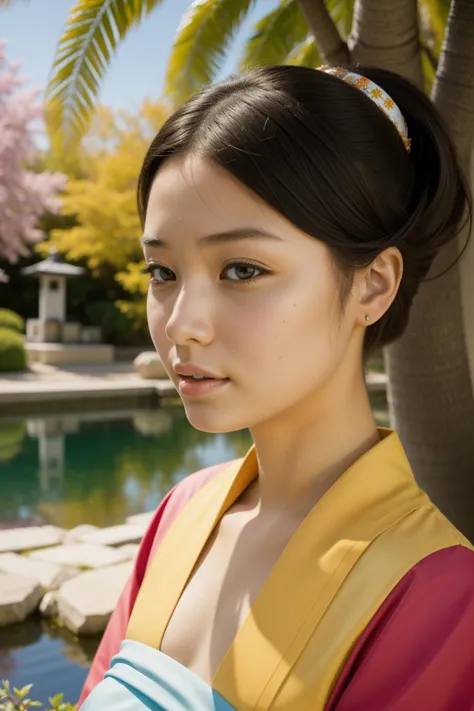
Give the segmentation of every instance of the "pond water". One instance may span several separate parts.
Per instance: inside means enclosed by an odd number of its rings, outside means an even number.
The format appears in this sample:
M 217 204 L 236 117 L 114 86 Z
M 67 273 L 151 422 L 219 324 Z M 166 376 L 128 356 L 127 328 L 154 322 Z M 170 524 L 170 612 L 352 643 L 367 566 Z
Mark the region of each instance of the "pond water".
M 190 473 L 219 462 L 244 456 L 251 444 L 250 433 L 246 430 L 225 434 L 209 434 L 196 430 L 188 424 L 180 399 L 166 401 L 158 408 L 52 414 L 0 420 L 0 478 L 1 490 L 0 527 L 49 524 L 70 528 L 83 523 L 105 526 L 122 523 L 128 515 L 153 510 L 172 486 Z M 75 704 L 100 638 L 79 639 L 34 615 L 23 623 L 0 628 L 0 679 L 9 679 L 17 688 L 33 682 L 32 697 L 46 703 L 49 696 L 63 691 L 66 699 Z M 388 426 L 387 406 L 383 396 L 375 396 L 372 402 L 378 424 Z

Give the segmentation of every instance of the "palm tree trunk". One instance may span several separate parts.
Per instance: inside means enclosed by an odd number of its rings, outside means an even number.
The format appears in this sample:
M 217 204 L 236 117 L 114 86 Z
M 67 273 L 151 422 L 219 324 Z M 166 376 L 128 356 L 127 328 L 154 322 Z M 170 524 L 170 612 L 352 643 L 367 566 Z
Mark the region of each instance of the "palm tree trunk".
M 441 278 L 423 285 L 414 302 L 407 331 L 402 339 L 387 349 L 386 357 L 390 382 L 389 393 L 395 424 L 403 442 L 419 483 L 441 509 L 468 538 L 474 541 L 474 401 L 464 331 L 459 269 L 457 265 Z M 453 0 L 432 97 L 450 125 L 462 163 L 467 171 L 470 160 L 474 121 L 474 7 L 471 0 Z M 430 275 L 441 272 L 456 260 L 460 246 L 454 241 L 444 249 L 433 266 Z M 465 242 L 465 232 L 460 239 Z
M 441 279 L 423 285 L 413 304 L 407 331 L 401 339 L 386 349 L 386 360 L 389 379 L 389 399 L 395 426 L 401 438 L 419 484 L 439 507 L 470 540 L 474 540 L 474 404 L 465 344 L 461 303 L 459 271 L 456 265 Z M 443 271 L 442 262 L 453 262 L 457 254 L 456 243 L 447 248 L 436 262 L 436 271 Z
M 332 66 L 340 66 L 347 67 L 350 63 L 350 53 L 346 43 L 342 39 L 329 13 L 323 0 L 298 0 L 298 4 L 303 14 L 314 37 L 320 53 L 323 58 L 325 63 Z
M 474 3 L 470 0 L 454 0 L 452 3 L 436 76 L 432 92 L 432 98 L 450 125 L 464 169 L 468 173 L 474 133 Z
M 389 404 L 393 423 L 400 435 L 418 482 L 440 508 L 467 537 L 474 541 L 474 402 L 464 332 L 459 269 L 456 265 L 442 278 L 423 284 L 414 301 L 407 331 L 401 339 L 386 350 L 385 355 L 389 377 Z M 419 86 L 423 86 L 419 33 L 416 0 L 356 0 L 352 30 L 348 43 L 351 62 L 391 69 L 409 78 Z M 444 44 L 433 89 L 433 98 L 451 125 L 463 165 L 468 166 L 474 129 L 474 3 L 470 0 L 453 0 Z M 338 32 L 328 13 L 320 20 L 322 0 L 298 0 L 312 30 L 320 52 L 327 60 L 340 45 L 333 35 Z M 453 263 L 459 252 L 459 245 L 454 241 L 438 255 L 430 275 L 438 274 Z M 313 8 L 313 23 L 308 19 Z
M 348 43 L 353 62 L 368 66 L 372 65 L 391 70 L 407 77 L 419 86 L 423 87 L 423 81 L 416 0 L 356 0 L 351 34 Z

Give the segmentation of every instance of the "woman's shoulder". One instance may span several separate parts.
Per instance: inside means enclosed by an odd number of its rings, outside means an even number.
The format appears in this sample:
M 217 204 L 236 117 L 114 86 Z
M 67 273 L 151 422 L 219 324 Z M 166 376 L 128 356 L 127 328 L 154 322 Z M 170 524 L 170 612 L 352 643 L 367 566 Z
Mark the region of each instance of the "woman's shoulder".
M 435 551 L 421 560 L 409 570 L 387 598 L 372 619 L 353 650 L 340 676 L 325 711 L 348 711 L 357 708 L 377 708 L 389 711 L 403 711 L 416 708 L 471 710 L 474 697 L 474 645 L 472 641 L 472 630 L 474 626 L 474 550 L 459 544 Z M 451 705 L 455 698 L 458 705 Z
M 437 550 L 421 560 L 409 570 L 395 590 L 397 596 L 405 596 L 410 593 L 410 598 L 414 599 L 418 596 L 426 598 L 439 595 L 440 601 L 444 603 L 454 596 L 462 596 L 467 589 L 472 592 L 474 602 L 474 549 L 461 544 L 457 544 Z

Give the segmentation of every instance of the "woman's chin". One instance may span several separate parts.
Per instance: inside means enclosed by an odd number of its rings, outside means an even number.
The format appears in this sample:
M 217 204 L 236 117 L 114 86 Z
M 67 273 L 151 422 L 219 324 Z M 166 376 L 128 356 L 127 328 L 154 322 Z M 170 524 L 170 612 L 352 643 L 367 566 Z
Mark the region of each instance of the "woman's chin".
M 238 420 L 235 412 L 229 412 L 227 418 L 218 407 L 208 409 L 208 411 L 197 403 L 187 403 L 183 401 L 185 411 L 188 421 L 192 427 L 200 431 L 215 434 L 224 434 L 245 429 L 248 427 L 247 423 L 242 420 Z

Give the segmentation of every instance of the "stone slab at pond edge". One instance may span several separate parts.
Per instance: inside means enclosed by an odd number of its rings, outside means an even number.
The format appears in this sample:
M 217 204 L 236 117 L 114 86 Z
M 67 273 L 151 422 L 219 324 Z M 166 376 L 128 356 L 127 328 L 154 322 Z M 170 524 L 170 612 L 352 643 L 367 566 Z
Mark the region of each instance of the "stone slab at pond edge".
M 126 518 L 126 523 L 132 525 L 140 524 L 148 526 L 151 522 L 156 512 L 155 510 L 153 511 L 137 514 L 132 515 Z
M 46 525 L 39 527 L 29 527 L 13 529 L 0 530 L 0 553 L 9 552 L 20 552 L 30 550 L 43 548 L 59 544 L 63 541 L 66 531 L 58 527 Z
M 98 633 L 104 630 L 133 567 L 132 561 L 100 570 L 88 571 L 65 583 L 57 593 L 57 606 L 59 618 L 67 628 L 75 634 L 84 636 Z
M 43 595 L 43 590 L 41 585 L 34 579 L 10 573 L 0 573 L 0 627 L 17 622 L 21 622 L 32 612 L 37 608 Z
M 42 616 L 49 618 L 55 617 L 58 615 L 57 602 L 57 591 L 48 591 L 44 596 L 40 604 L 39 609 Z
M 12 573 L 33 579 L 41 585 L 43 592 L 57 589 L 65 582 L 78 574 L 77 568 L 65 567 L 51 563 L 37 560 L 26 556 L 13 553 L 4 553 L 0 555 L 0 572 Z
M 123 524 L 100 529 L 96 532 L 91 533 L 82 537 L 82 541 L 85 543 L 97 544 L 115 547 L 132 543 L 139 543 L 147 530 L 148 524 L 143 522 L 135 524 Z
M 62 545 L 37 551 L 33 551 L 30 555 L 32 559 L 56 564 L 57 565 L 96 569 L 116 565 L 125 562 L 131 558 L 130 552 L 125 550 L 121 551 L 106 546 L 83 543 Z
M 127 555 L 129 560 L 135 559 L 137 555 L 140 548 L 140 544 L 125 544 L 125 545 L 117 547 L 115 550 Z
M 83 537 L 86 535 L 101 530 L 97 526 L 89 524 L 81 524 L 67 531 L 63 541 L 64 544 L 78 543 L 82 542 Z

